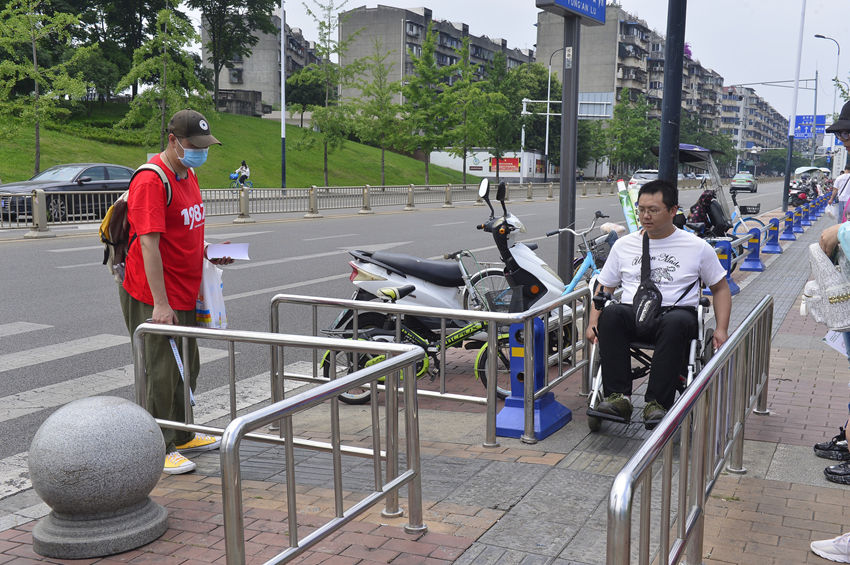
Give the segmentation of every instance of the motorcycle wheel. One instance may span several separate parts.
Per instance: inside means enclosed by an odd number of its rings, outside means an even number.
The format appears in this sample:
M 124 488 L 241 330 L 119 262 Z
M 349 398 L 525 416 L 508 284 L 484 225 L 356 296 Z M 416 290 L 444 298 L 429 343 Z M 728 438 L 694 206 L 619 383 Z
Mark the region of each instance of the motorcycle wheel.
M 353 352 L 340 351 L 334 352 L 329 350 L 325 352 L 321 363 L 324 377 L 330 379 L 330 355 L 336 355 L 336 378 L 348 375 L 355 370 L 355 356 Z M 371 398 L 371 386 L 367 386 L 354 388 L 340 395 L 340 399 L 343 403 L 355 405 L 367 404 Z M 384 327 L 385 321 L 385 316 L 375 313 L 366 312 L 359 315 L 358 320 L 358 331 Z M 372 354 L 360 354 L 357 358 L 357 369 L 363 368 L 370 361 L 380 356 Z M 345 326 L 346 330 L 353 330 L 353 319 Z

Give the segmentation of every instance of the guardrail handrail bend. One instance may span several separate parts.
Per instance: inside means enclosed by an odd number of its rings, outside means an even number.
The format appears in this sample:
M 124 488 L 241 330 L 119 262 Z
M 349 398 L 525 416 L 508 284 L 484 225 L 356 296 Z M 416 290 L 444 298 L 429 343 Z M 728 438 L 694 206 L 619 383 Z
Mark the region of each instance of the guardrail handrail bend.
M 636 486 L 651 479 L 650 473 L 655 462 L 672 444 L 674 436 L 692 416 L 715 379 L 729 362 L 735 362 L 743 374 L 748 369 L 758 372 L 758 366 L 743 366 L 759 353 L 758 349 L 766 346 L 769 355 L 770 327 L 761 327 L 772 321 L 773 298 L 769 295 L 764 297 L 695 378 L 668 412 L 666 416 L 615 477 L 610 491 L 608 509 L 607 565 L 622 565 L 630 563 L 632 513 Z M 678 516 L 680 533 L 686 534 L 673 549 L 681 553 L 692 534 L 700 536 L 699 545 L 701 550 L 703 500 L 713 488 L 713 479 L 705 489 L 705 475 L 716 471 L 705 467 L 705 453 L 697 447 L 706 447 L 705 434 L 712 432 L 699 425 L 717 421 L 709 414 L 699 414 L 703 418 L 693 424 L 696 448 L 688 455 L 693 458 L 693 469 L 684 480 L 680 477 L 679 496 L 690 486 L 681 483 L 692 476 L 702 488 L 697 494 L 696 507 L 680 508 L 686 512 Z M 725 460 L 734 442 L 743 443 L 743 421 L 733 424 L 735 432 L 725 446 L 721 460 Z M 759 386 L 736 389 L 742 394 L 755 392 L 757 396 L 763 396 L 766 388 L 767 360 L 762 360 L 765 379 Z M 642 564 L 648 550 L 648 531 L 644 534 L 644 516 L 641 515 L 640 553 Z M 669 509 L 670 492 L 664 491 L 661 495 L 663 508 Z M 755 344 L 756 351 L 749 350 L 751 335 L 762 342 Z M 641 504 L 648 506 L 649 489 L 644 489 Z M 762 375 L 736 374 L 738 381 L 754 376 L 760 379 Z M 744 419 L 749 407 L 741 404 Z M 670 522 L 662 522 L 661 536 L 665 536 L 664 525 Z M 691 442 L 683 432 L 682 443 Z M 669 479 L 665 476 L 665 488 L 670 488 Z M 664 555 L 662 563 L 668 563 L 668 555 Z M 687 521 L 687 528 L 683 527 L 683 520 Z M 670 549 L 663 542 L 662 549 Z M 734 399 L 742 404 L 745 399 Z

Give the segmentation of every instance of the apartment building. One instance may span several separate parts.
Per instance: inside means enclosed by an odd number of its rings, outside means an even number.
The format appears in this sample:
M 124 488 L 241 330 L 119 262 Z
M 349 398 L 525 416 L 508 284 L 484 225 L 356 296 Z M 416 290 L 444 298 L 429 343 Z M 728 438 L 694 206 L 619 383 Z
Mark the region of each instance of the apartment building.
M 429 22 L 437 35 L 435 54 L 438 65 L 447 66 L 458 62 L 457 52 L 462 46 L 463 38 L 469 37 L 470 59 L 479 77 L 484 77 L 486 67 L 492 60 L 496 52 L 504 52 L 509 69 L 534 60 L 534 50 L 509 48 L 505 39 L 471 35 L 468 24 L 434 19 L 432 11 L 427 8 L 407 9 L 378 5 L 373 8 L 362 6 L 340 14 L 339 38 L 343 41 L 350 41 L 347 51 L 340 62 L 344 66 L 358 59 L 372 56 L 375 51 L 375 42 L 378 41 L 383 52 L 390 55 L 387 61 L 392 67 L 388 77 L 389 81 L 404 81 L 404 77 L 413 74 L 412 55 L 420 55 Z M 355 89 L 347 88 L 342 91 L 343 98 L 359 95 Z M 396 101 L 400 103 L 402 99 L 400 94 Z
M 652 107 L 648 119 L 660 119 L 664 79 L 664 63 L 665 37 L 652 29 L 642 20 L 625 11 L 618 3 L 607 5 L 605 26 L 583 26 L 581 30 L 579 81 L 579 118 L 612 118 L 614 105 L 626 87 L 632 99 L 643 93 Z M 742 151 L 754 146 L 767 147 L 782 146 L 781 140 L 787 135 L 787 121 L 751 89 L 739 89 L 742 99 L 734 102 L 719 73 L 706 67 L 686 52 L 683 60 L 682 109 L 697 117 L 703 127 L 712 131 L 731 134 Z M 552 63 L 552 73 L 560 74 L 563 39 L 563 19 L 548 12 L 538 14 L 537 61 L 545 65 Z
M 280 16 L 273 16 L 272 19 L 278 31 L 274 34 L 257 32 L 258 41 L 249 57 L 234 56 L 229 63 L 230 68 L 226 67 L 221 70 L 219 77 L 219 86 L 222 97 L 220 111 L 252 115 L 261 115 L 270 111 L 272 106 L 281 102 L 281 65 Z M 285 65 L 287 78 L 306 66 L 319 61 L 315 54 L 313 43 L 304 38 L 301 30 L 285 25 L 286 42 L 285 47 L 286 60 Z M 208 39 L 206 30 L 202 25 L 201 29 L 202 45 L 202 58 L 204 66 L 211 68 L 205 46 Z

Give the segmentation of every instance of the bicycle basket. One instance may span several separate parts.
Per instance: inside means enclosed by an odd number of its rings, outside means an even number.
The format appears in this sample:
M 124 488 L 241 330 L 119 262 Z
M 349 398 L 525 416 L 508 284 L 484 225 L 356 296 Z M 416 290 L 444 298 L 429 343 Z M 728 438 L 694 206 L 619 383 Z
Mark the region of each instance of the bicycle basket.
M 742 205 L 739 207 L 742 214 L 751 215 L 758 214 L 760 211 L 760 204 L 753 205 L 755 206 Z
M 238 178 L 238 174 L 236 173 L 230 173 L 229 177 L 231 180 L 235 180 Z
M 597 265 L 603 265 L 606 261 L 611 249 L 611 244 L 608 239 L 607 235 L 591 240 L 590 247 L 594 256 L 595 261 Z M 588 250 L 586 245 L 582 242 L 579 245 L 579 250 L 583 258 L 586 257 Z
M 493 290 L 483 292 L 486 301 L 488 310 L 494 312 L 508 312 L 511 303 L 512 293 L 512 289 L 508 288 L 503 289 Z

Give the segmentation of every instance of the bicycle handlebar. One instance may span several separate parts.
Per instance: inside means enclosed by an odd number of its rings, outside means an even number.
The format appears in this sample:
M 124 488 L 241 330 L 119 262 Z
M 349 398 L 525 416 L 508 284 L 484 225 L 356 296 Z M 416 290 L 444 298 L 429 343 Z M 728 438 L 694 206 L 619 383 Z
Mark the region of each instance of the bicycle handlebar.
M 561 228 L 551 231 L 546 234 L 546 238 L 563 232 L 573 233 L 572 234 L 578 237 L 584 238 L 590 231 L 594 229 L 596 222 L 601 218 L 607 218 L 610 216 L 599 214 L 594 217 L 592 222 L 588 228 L 583 231 L 579 232 L 567 227 Z

